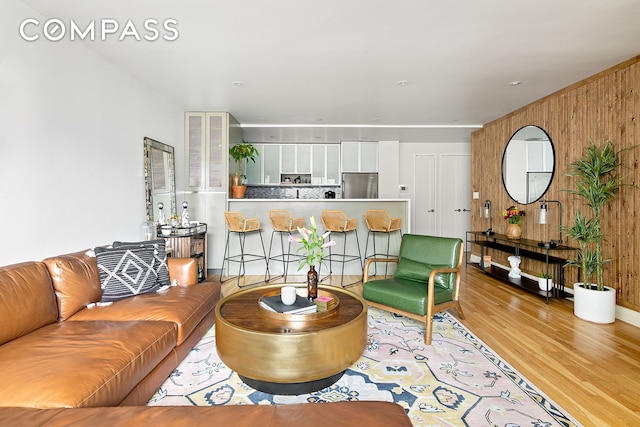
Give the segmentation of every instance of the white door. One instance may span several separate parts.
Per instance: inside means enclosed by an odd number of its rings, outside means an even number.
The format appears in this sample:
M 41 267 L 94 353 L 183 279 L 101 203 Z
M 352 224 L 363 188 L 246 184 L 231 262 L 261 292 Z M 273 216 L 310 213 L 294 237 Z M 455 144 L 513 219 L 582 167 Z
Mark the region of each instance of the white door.
M 439 197 L 441 209 L 438 216 L 440 221 L 440 236 L 447 237 L 458 237 L 464 241 L 466 231 L 470 229 L 470 156 L 467 154 L 443 154 L 441 157 L 441 178 L 439 182 L 440 197 Z
M 412 215 L 413 221 L 413 228 L 412 233 L 424 235 L 437 235 L 436 224 L 436 184 L 436 155 L 428 154 L 424 155 L 420 154 L 415 156 L 413 192 L 415 201 Z

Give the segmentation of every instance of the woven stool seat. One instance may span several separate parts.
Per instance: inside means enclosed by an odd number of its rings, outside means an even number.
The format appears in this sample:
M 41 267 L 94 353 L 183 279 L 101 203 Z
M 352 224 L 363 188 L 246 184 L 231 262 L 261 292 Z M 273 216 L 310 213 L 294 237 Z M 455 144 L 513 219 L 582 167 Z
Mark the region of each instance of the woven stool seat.
M 242 213 L 233 211 L 225 211 L 224 214 L 228 232 L 226 241 L 220 278 L 221 283 L 237 278 L 237 286 L 240 288 L 255 284 L 263 283 L 269 281 L 269 275 L 268 258 L 266 254 L 262 237 L 262 231 L 259 218 L 246 218 Z M 263 281 L 248 284 L 240 285 L 240 278 L 245 275 L 245 262 L 261 261 L 264 260 L 266 266 L 265 277 Z M 253 254 L 245 252 L 245 241 L 248 234 L 259 234 L 262 254 Z M 230 251 L 229 244 L 231 233 L 237 233 L 240 249 L 240 253 L 235 255 L 227 255 Z M 235 277 L 230 275 L 223 280 L 225 265 L 225 261 L 227 266 L 227 273 L 229 274 L 230 262 L 238 263 L 238 273 Z
M 288 271 L 288 266 L 290 262 L 299 261 L 301 256 L 291 252 L 291 243 L 288 239 L 288 235 L 293 232 L 297 232 L 297 229 L 305 226 L 305 218 L 292 218 L 287 210 L 269 210 L 269 216 L 273 230 L 271 236 L 268 257 L 269 261 L 281 261 L 283 265 L 283 274 L 269 278 L 271 281 L 282 277 L 286 283 Z M 275 232 L 280 234 L 280 242 L 281 252 L 277 255 L 272 255 L 272 249 L 274 236 Z M 284 240 L 284 234 L 287 234 L 287 250 L 285 253 Z
M 392 232 L 399 232 L 402 237 L 402 218 L 392 218 L 386 210 L 367 210 L 365 213 L 365 222 L 368 229 L 367 240 L 365 246 L 365 263 L 370 258 L 377 258 L 381 257 L 390 258 L 397 258 L 397 254 L 390 254 L 390 237 Z M 387 240 L 387 245 L 386 252 L 382 253 L 378 253 L 376 249 L 376 234 L 381 233 L 386 234 Z M 370 236 L 372 239 L 373 253 L 368 255 Z M 388 263 L 385 263 L 385 276 L 387 275 L 388 269 Z M 374 276 L 377 272 L 377 266 L 374 265 Z
M 336 262 L 342 264 L 341 279 L 341 286 L 343 287 L 357 284 L 362 281 L 362 277 L 358 280 L 350 284 L 344 285 L 344 265 L 349 262 L 357 261 L 362 271 L 362 259 L 357 232 L 357 219 L 348 217 L 342 210 L 323 210 L 321 216 L 322 223 L 325 231 L 330 231 L 334 236 L 334 233 L 342 233 L 344 237 L 342 253 L 335 253 L 329 245 L 329 254 L 327 258 L 329 265 L 329 274 L 320 280 L 323 280 L 332 275 L 332 263 Z M 356 241 L 357 255 L 354 253 L 346 253 L 347 238 L 348 234 L 354 234 Z

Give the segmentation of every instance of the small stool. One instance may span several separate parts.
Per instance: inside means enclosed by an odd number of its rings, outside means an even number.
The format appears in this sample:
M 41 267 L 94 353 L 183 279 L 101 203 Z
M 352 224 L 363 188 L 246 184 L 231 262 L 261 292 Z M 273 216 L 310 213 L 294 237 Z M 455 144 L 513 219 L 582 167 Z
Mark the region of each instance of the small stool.
M 367 259 L 379 257 L 392 258 L 397 258 L 398 255 L 389 254 L 390 242 L 390 235 L 394 232 L 399 232 L 402 238 L 401 226 L 402 228 L 402 218 L 392 218 L 386 210 L 367 210 L 365 213 L 365 221 L 368 228 L 367 240 L 365 247 L 365 264 Z M 384 233 L 387 237 L 387 247 L 385 253 L 377 253 L 376 248 L 376 233 Z M 368 251 L 369 239 L 372 234 L 373 254 L 367 255 Z M 387 276 L 388 265 L 388 261 L 385 265 L 385 276 Z M 377 274 L 377 268 L 374 263 L 374 276 Z
M 268 259 L 276 261 L 280 260 L 283 265 L 283 274 L 270 278 L 271 281 L 282 277 L 286 283 L 289 263 L 300 260 L 301 256 L 291 252 L 291 243 L 288 239 L 288 237 L 292 232 L 296 232 L 299 227 L 302 228 L 305 224 L 305 218 L 292 218 L 287 210 L 270 210 L 269 215 L 273 230 L 271 236 Z M 280 238 L 281 254 L 272 256 L 272 246 L 275 233 L 280 233 Z M 283 234 L 287 233 L 287 240 L 288 244 L 287 250 L 285 253 Z
M 363 280 L 362 279 L 344 286 L 344 264 L 354 261 L 357 261 L 362 271 L 362 258 L 359 246 L 359 242 L 357 232 L 357 218 L 348 218 L 344 212 L 340 210 L 323 210 L 321 216 L 322 223 L 325 231 L 330 231 L 332 236 L 335 233 L 340 233 L 344 235 L 344 240 L 342 253 L 332 253 L 331 246 L 329 246 L 329 254 L 328 258 L 329 264 L 329 274 L 320 280 L 323 280 L 332 275 L 332 262 L 337 262 L 342 264 L 341 288 L 359 283 Z M 346 246 L 348 233 L 353 233 L 355 236 L 358 255 L 346 253 Z
M 259 218 L 245 218 L 243 214 L 239 212 L 224 211 L 228 231 L 226 241 L 220 278 L 221 283 L 223 283 L 237 277 L 237 286 L 240 288 L 259 283 L 267 282 L 269 278 L 268 259 L 266 254 L 262 237 L 262 231 Z M 265 280 L 240 286 L 240 278 L 245 275 L 245 262 L 264 260 L 266 265 Z M 255 232 L 259 235 L 263 254 L 249 254 L 245 253 L 245 242 L 247 234 L 254 234 Z M 226 255 L 229 250 L 229 242 L 231 233 L 237 233 L 240 246 L 240 254 L 234 255 Z M 229 274 L 229 266 L 230 262 L 235 262 L 239 263 L 238 276 L 229 276 L 223 281 L 222 279 L 226 260 L 227 263 L 227 271 Z

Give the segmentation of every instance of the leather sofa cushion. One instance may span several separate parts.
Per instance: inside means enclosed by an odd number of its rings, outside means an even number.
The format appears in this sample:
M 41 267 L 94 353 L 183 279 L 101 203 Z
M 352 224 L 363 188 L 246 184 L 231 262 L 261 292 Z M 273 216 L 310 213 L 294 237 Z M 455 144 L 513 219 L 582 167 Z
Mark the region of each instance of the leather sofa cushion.
M 4 383 L 0 390 L 0 405 L 43 408 L 97 406 L 117 406 L 137 384 L 172 351 L 176 344 L 177 329 L 171 322 L 108 322 L 98 321 L 76 322 L 68 321 L 50 324 L 19 338 L 0 346 L 0 377 Z
M 65 427 L 71 425 L 78 425 L 96 427 L 118 427 L 141 426 L 168 427 L 190 427 L 197 426 L 242 427 L 246 426 L 275 427 L 295 426 L 316 427 L 350 427 L 354 425 L 372 427 L 411 427 L 412 423 L 402 407 L 394 403 L 367 401 L 290 404 L 284 405 L 238 405 L 207 407 L 139 407 L 60 409 L 0 408 L 0 425 L 36 425 L 44 427 Z
M 177 344 L 181 345 L 203 318 L 212 311 L 220 298 L 220 284 L 205 282 L 197 285 L 185 286 L 173 286 L 162 292 L 149 293 L 113 302 L 112 306 L 87 308 L 73 315 L 68 321 L 85 320 L 110 320 L 114 321 L 149 320 L 156 320 L 167 321 L 175 323 L 178 329 Z
M 94 256 L 88 256 L 85 251 L 48 258 L 43 261 L 48 268 L 56 294 L 59 313 L 59 320 L 65 320 L 91 303 L 100 301 L 102 294 L 96 260 Z
M 56 321 L 58 317 L 58 311 L 50 277 L 45 264 L 38 262 L 27 262 L 23 263 L 0 267 L 0 345 L 8 342 L 31 332 L 39 328 Z M 7 388 L 7 382 L 3 387 Z M 0 356 L 0 361 L 4 360 Z

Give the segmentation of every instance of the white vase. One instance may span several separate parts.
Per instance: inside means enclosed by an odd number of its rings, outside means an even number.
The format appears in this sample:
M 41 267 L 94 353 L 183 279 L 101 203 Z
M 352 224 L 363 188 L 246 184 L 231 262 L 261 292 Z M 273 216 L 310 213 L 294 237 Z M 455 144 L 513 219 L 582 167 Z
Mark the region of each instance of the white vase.
M 583 283 L 574 283 L 574 314 L 579 318 L 596 323 L 611 323 L 615 322 L 616 293 L 615 289 L 610 287 L 605 286 L 605 290 L 599 291 L 584 286 Z
M 551 290 L 552 290 L 554 285 L 553 283 L 553 279 L 551 278 L 546 278 L 538 277 L 539 289 L 546 292 L 546 291 Z

